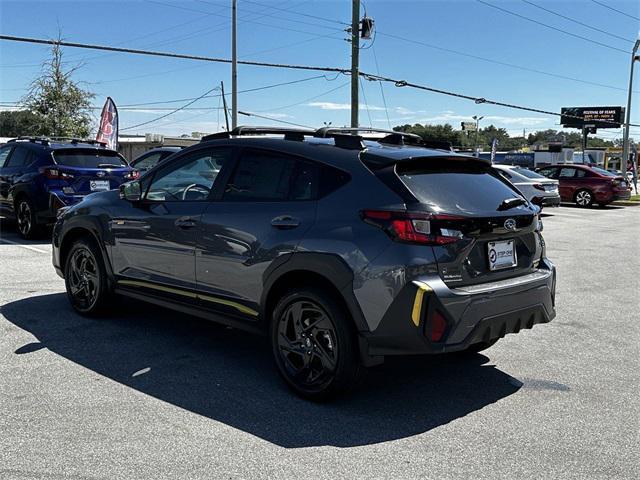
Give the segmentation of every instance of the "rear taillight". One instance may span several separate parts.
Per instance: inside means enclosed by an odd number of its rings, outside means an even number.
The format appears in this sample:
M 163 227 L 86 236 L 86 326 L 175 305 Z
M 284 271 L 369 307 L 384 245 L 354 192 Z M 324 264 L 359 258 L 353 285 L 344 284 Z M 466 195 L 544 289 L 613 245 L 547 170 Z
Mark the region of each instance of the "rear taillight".
M 60 170 L 59 168 L 51 167 L 46 167 L 40 170 L 45 176 L 45 177 L 49 179 L 62 180 L 69 180 L 74 178 L 74 175 L 68 173 Z
M 429 337 L 431 341 L 436 342 L 440 341 L 443 337 L 446 330 L 447 324 L 446 320 L 442 314 L 437 310 L 435 310 L 431 318 L 430 328 L 429 333 Z
M 533 186 L 534 188 L 539 190 L 541 191 L 545 191 L 545 189 L 544 185 L 540 184 L 533 184 Z
M 124 175 L 124 179 L 128 181 L 133 180 L 140 178 L 141 174 L 139 170 L 134 170 Z
M 457 220 L 461 220 L 465 218 L 449 215 L 421 214 L 406 212 L 375 210 L 364 210 L 361 214 L 363 221 L 383 229 L 396 241 L 422 244 L 427 245 L 441 245 L 454 243 L 464 236 L 461 231 L 450 228 L 449 222 Z

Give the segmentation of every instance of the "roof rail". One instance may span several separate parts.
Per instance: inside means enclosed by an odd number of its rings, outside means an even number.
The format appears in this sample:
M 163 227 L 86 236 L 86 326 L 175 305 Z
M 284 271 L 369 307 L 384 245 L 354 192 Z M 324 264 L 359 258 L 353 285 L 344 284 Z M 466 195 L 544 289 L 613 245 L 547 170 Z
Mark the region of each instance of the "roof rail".
M 49 145 L 50 139 L 46 137 L 40 137 L 24 136 L 20 136 L 12 139 L 7 142 L 8 143 L 9 143 L 21 141 L 27 141 L 33 143 L 39 143 L 43 145 Z
M 280 127 L 256 126 L 239 126 L 228 132 L 221 132 L 209 135 L 203 136 L 200 141 L 206 141 L 220 139 L 227 139 L 234 136 L 251 135 L 284 135 L 285 139 L 290 140 L 302 141 L 305 135 L 308 136 L 313 136 L 315 131 L 311 129 Z
M 106 142 L 90 139 L 85 139 L 74 137 L 68 137 L 60 136 L 58 137 L 50 137 L 49 140 L 52 141 L 65 141 L 74 144 L 82 143 L 94 145 L 98 145 L 106 148 Z

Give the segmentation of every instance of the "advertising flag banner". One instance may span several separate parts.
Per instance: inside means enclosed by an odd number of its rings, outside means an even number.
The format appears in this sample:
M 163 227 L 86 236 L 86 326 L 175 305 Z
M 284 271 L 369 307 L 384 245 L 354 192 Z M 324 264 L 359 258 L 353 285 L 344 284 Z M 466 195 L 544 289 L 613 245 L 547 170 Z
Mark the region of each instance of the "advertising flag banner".
M 496 154 L 498 143 L 497 137 L 492 140 L 491 149 L 491 163 L 494 163 L 495 161 Z
M 118 112 L 115 103 L 110 96 L 107 99 L 102 110 L 99 127 L 96 138 L 97 141 L 106 143 L 107 147 L 114 150 L 117 150 L 118 134 Z

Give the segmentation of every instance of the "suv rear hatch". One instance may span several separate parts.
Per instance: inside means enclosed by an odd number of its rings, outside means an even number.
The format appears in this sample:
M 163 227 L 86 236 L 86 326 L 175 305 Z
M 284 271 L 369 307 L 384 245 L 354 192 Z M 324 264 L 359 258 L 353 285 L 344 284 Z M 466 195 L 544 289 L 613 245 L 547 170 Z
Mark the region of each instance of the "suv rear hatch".
M 44 173 L 50 180 L 57 181 L 57 187 L 61 187 L 66 195 L 84 195 L 100 191 L 104 191 L 118 188 L 120 184 L 135 178 L 137 174 L 116 151 L 97 148 L 56 149 L 52 154 L 56 165 L 44 168 Z
M 405 214 L 411 223 L 402 228 L 415 231 L 417 241 L 433 248 L 441 279 L 450 286 L 461 286 L 496 281 L 530 273 L 535 270 L 541 257 L 543 247 L 541 237 L 537 232 L 539 223 L 537 207 L 532 206 L 505 180 L 496 173 L 488 162 L 472 157 L 443 155 L 435 157 L 410 158 L 394 162 L 379 169 L 376 174 L 406 200 L 407 210 Z M 420 242 L 420 230 L 428 234 Z

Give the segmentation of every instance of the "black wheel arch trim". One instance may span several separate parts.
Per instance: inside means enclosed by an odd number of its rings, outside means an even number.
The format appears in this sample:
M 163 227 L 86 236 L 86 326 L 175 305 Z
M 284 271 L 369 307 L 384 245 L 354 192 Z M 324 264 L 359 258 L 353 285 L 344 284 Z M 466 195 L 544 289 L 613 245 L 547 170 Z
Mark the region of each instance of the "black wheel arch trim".
M 272 289 L 277 282 L 286 275 L 293 272 L 309 272 L 323 277 L 334 285 L 345 303 L 358 331 L 370 331 L 353 290 L 353 272 L 342 258 L 336 254 L 304 252 L 295 252 L 280 257 L 272 263 L 263 275 L 263 289 L 260 301 L 260 317 L 264 322 L 265 326 L 268 326 L 267 300 Z

